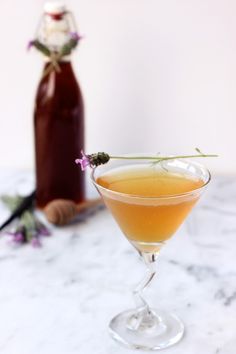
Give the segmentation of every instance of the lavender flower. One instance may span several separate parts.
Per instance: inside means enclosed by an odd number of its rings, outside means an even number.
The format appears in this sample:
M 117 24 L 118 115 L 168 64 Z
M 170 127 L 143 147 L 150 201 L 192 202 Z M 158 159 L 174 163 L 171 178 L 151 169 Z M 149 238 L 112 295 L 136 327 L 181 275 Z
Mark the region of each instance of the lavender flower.
M 110 160 L 110 156 L 107 154 L 103 152 L 99 152 L 95 154 L 86 155 L 83 151 L 81 151 L 82 157 L 82 159 L 76 159 L 75 161 L 76 163 L 81 165 L 82 172 L 83 171 L 89 166 L 93 168 L 106 163 Z
M 11 236 L 11 241 L 16 244 L 22 244 L 26 242 L 26 235 L 25 231 L 26 231 L 24 226 L 20 225 L 21 226 L 18 226 L 14 232 L 7 232 L 6 234 Z
M 41 242 L 38 236 L 34 236 L 36 237 L 33 237 L 31 241 L 31 245 L 36 248 L 38 248 L 42 246 Z
M 91 167 L 91 163 L 90 160 L 89 155 L 85 155 L 83 151 L 81 151 L 82 157 L 82 159 L 76 159 L 75 162 L 76 164 L 80 164 L 82 171 L 84 171 L 88 165 L 89 166 Z
M 35 42 L 35 40 L 30 40 L 27 45 L 27 49 L 28 51 L 34 46 Z
M 37 219 L 35 220 L 36 226 L 36 227 L 38 235 L 45 236 L 50 236 L 51 234 L 48 228 L 41 222 Z
M 49 230 L 45 227 L 41 227 L 38 231 L 39 234 L 43 236 L 51 236 L 51 234 Z
M 19 243 L 19 244 L 23 243 L 25 238 L 24 239 L 24 234 L 20 232 L 16 232 L 13 236 L 13 240 L 15 243 Z
M 81 36 L 76 32 L 71 32 L 70 35 L 71 39 L 77 41 L 81 40 L 83 37 Z

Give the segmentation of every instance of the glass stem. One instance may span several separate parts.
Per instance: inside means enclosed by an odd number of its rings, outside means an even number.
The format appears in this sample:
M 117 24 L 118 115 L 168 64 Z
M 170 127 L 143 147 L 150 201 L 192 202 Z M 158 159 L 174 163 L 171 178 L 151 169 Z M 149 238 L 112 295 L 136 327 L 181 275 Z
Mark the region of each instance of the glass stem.
M 141 327 L 146 327 L 150 325 L 150 327 L 153 325 L 154 317 L 152 313 L 148 304 L 144 298 L 143 295 L 144 290 L 148 287 L 154 277 L 156 273 L 156 261 L 158 257 L 159 253 L 146 253 L 142 252 L 141 255 L 144 262 L 147 268 L 145 276 L 133 291 L 133 294 L 136 305 L 136 312 L 134 316 L 130 320 L 128 326 L 130 329 L 135 330 L 139 329 Z

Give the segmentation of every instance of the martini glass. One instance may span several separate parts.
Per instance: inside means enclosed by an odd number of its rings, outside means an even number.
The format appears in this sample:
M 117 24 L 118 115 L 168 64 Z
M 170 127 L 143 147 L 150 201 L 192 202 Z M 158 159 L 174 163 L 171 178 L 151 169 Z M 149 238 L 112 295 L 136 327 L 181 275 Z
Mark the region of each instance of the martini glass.
M 144 157 L 143 159 L 129 159 L 124 154 L 124 159 L 111 161 L 94 169 L 91 176 L 93 182 L 116 221 L 126 237 L 138 252 L 145 264 L 147 270 L 144 278 L 133 292 L 136 308 L 122 312 L 112 319 L 109 325 L 109 330 L 113 338 L 124 345 L 132 349 L 154 350 L 163 349 L 177 343 L 182 337 L 184 333 L 184 327 L 181 321 L 173 314 L 150 308 L 143 296 L 143 292 L 156 274 L 156 262 L 161 249 L 166 242 L 175 232 L 182 223 L 197 201 L 211 178 L 209 171 L 201 165 L 192 161 L 175 159 L 164 161 L 160 164 L 154 163 Z

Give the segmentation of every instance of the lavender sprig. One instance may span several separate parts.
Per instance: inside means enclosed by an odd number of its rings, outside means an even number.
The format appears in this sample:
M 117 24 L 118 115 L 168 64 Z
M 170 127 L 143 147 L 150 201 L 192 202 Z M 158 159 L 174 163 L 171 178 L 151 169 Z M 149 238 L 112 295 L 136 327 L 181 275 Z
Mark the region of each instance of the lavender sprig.
M 197 147 L 195 150 L 198 154 L 187 155 L 165 156 L 113 156 L 103 152 L 100 152 L 92 154 L 86 154 L 82 151 L 81 150 L 82 158 L 80 159 L 76 159 L 75 162 L 76 164 L 80 164 L 81 169 L 84 171 L 88 166 L 92 168 L 99 166 L 99 165 L 106 164 L 109 160 L 113 159 L 113 160 L 117 159 L 126 160 L 150 160 L 150 162 L 155 163 L 161 163 L 165 161 L 178 159 L 199 158 L 214 157 L 218 157 L 218 155 L 214 154 L 205 154 L 201 152 Z
M 44 55 L 48 57 L 52 56 L 51 55 L 51 52 L 49 48 L 37 39 L 29 41 L 28 46 L 27 44 L 27 49 L 29 50 L 33 47 L 34 47 Z
M 50 236 L 50 232 L 46 226 L 38 219 L 34 212 L 33 207 L 31 207 L 26 210 L 20 215 L 18 217 L 18 223 L 16 227 L 10 232 L 5 233 L 11 236 L 11 240 L 14 244 L 19 245 L 30 243 L 35 247 L 40 247 L 42 244 L 41 240 L 43 236 Z M 14 197 L 10 196 L 3 196 L 2 201 L 8 206 L 10 210 L 14 210 L 24 199 L 24 198 L 17 196 Z
M 78 43 L 82 38 L 77 32 L 71 32 L 70 34 L 70 38 L 68 42 L 62 46 L 61 50 L 60 50 L 59 54 L 61 58 L 64 56 L 70 55 L 72 51 L 73 50 L 77 47 Z

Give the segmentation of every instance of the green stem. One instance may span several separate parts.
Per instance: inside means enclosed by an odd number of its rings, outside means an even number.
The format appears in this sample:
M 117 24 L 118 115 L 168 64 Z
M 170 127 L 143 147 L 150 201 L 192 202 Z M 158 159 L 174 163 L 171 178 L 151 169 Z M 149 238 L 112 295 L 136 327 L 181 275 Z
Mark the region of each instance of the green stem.
M 151 160 L 162 161 L 178 159 L 193 158 L 213 157 L 218 157 L 218 155 L 214 154 L 207 154 L 209 155 L 204 154 L 200 154 L 198 155 L 181 155 L 164 157 L 162 156 L 155 156 L 157 157 L 151 156 L 132 156 L 134 157 L 128 156 L 110 156 L 111 159 L 116 159 L 133 160 Z
M 35 233 L 36 229 L 36 225 L 35 218 L 32 211 L 28 210 L 24 212 L 21 217 L 20 220 L 21 225 L 24 226 L 25 230 L 25 234 L 27 242 L 30 242 Z

